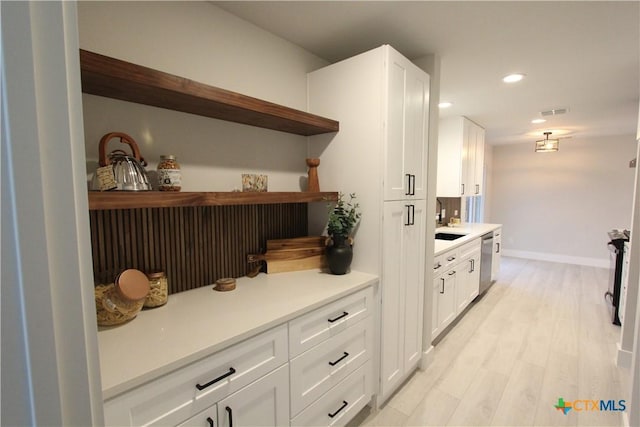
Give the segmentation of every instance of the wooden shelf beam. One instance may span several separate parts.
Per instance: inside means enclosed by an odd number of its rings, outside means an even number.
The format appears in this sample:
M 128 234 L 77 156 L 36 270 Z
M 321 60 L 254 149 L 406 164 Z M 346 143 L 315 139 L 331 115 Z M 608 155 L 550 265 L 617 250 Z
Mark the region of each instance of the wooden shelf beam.
M 207 206 L 242 205 L 291 203 L 326 202 L 337 201 L 338 192 L 159 192 L 155 191 L 143 192 L 105 192 L 89 191 L 89 210 L 146 208 L 186 207 Z
M 81 49 L 80 56 L 82 91 L 86 93 L 178 111 L 290 133 L 307 136 L 339 131 L 339 122 L 330 119 L 197 82 L 181 77 Z

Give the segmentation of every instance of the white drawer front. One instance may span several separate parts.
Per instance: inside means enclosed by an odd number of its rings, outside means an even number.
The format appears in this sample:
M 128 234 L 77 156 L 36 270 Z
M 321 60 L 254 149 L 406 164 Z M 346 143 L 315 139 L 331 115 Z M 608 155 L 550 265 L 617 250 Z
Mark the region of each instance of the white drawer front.
M 222 398 L 236 391 L 288 361 L 287 330 L 285 324 L 228 348 L 128 392 L 105 401 L 105 420 L 107 425 L 121 426 L 176 425 L 212 405 Z
M 459 261 L 459 255 L 458 248 L 451 250 L 441 255 L 442 259 L 442 268 L 439 270 L 443 270 L 455 264 Z
M 371 286 L 365 289 L 322 307 L 289 322 L 289 348 L 291 357 L 296 356 L 342 331 L 362 319 L 369 316 L 373 309 L 373 290 Z
M 444 266 L 444 255 L 439 255 L 435 257 L 434 258 L 433 269 L 434 275 L 437 275 L 443 270 Z
M 327 393 L 303 411 L 291 421 L 291 426 L 343 426 L 353 418 L 369 401 L 372 395 L 371 366 L 371 361 L 368 361 L 351 374 Z
M 481 247 L 481 240 L 479 237 L 478 239 L 474 239 L 474 240 L 465 244 L 459 248 L 460 259 L 463 259 L 473 252 L 480 249 Z
M 291 415 L 294 416 L 365 362 L 370 359 L 373 347 L 373 317 L 366 318 L 339 334 L 298 356 L 290 362 L 291 382 Z

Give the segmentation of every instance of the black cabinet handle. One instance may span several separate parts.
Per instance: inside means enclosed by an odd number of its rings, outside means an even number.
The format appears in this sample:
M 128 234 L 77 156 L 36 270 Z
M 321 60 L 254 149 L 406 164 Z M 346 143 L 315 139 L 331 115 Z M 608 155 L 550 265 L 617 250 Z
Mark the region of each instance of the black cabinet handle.
M 436 270 L 442 267 L 441 263 L 439 262 L 434 266 L 434 270 Z
M 465 184 L 461 184 L 461 195 L 464 195 L 465 193 Z
M 411 190 L 410 191 L 410 195 L 415 195 L 415 185 L 416 177 L 413 173 L 411 176 L 410 174 L 410 186 Z
M 415 205 L 404 205 L 407 209 L 407 217 L 406 221 L 404 225 L 406 226 L 410 226 L 415 225 Z
M 456 272 L 455 270 L 450 272 L 449 271 L 448 275 L 451 276 L 457 273 Z
M 447 261 L 451 262 L 452 261 L 456 259 L 456 258 L 455 256 L 451 256 L 447 258 Z
M 445 292 L 444 286 L 445 284 L 445 279 L 443 278 L 439 279 L 443 282 L 441 283 L 442 287 L 442 290 L 441 288 L 440 294 L 444 294 Z
M 474 261 L 476 260 L 473 259 L 468 260 L 470 261 L 470 268 L 469 273 L 471 273 L 475 271 L 475 265 Z
M 500 253 L 500 242 L 497 242 L 496 245 L 496 253 Z
M 214 427 L 214 422 L 212 418 L 211 417 L 207 417 L 206 419 L 207 423 L 208 421 L 209 427 Z
M 202 390 L 228 377 L 236 372 L 236 370 L 232 367 L 230 367 L 228 371 L 224 374 L 218 377 L 203 385 L 199 384 L 196 384 L 196 388 L 199 390 Z
M 343 314 L 342 314 L 337 317 L 332 319 L 328 319 L 329 324 L 330 323 L 333 323 L 349 315 L 349 313 L 345 311 L 344 310 Z
M 479 184 L 477 184 L 475 185 L 476 189 L 475 193 L 476 195 L 479 194 Z
M 332 362 L 327 362 L 330 364 L 328 365 L 334 366 L 344 359 L 349 356 L 349 353 L 347 352 L 343 352 L 343 356 L 342 356 L 338 359 Z
M 405 175 L 407 178 L 407 189 L 405 193 L 405 195 L 411 195 L 411 175 L 409 174 L 405 174 Z
M 232 409 L 228 406 L 226 406 L 225 409 L 227 411 L 229 419 L 229 427 L 233 427 L 233 416 Z
M 348 402 L 343 400 L 343 404 L 342 405 L 338 410 L 333 413 L 329 413 L 328 416 L 331 418 L 335 417 L 338 413 L 342 411 L 348 404 Z

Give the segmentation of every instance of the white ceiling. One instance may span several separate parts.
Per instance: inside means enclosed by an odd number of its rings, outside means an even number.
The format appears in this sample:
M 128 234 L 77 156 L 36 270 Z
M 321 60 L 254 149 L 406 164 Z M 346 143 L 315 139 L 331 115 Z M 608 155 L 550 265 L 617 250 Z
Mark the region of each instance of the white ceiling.
M 328 1 L 221 1 L 214 4 L 331 62 L 335 62 L 387 43 L 412 60 L 431 53 L 441 57 L 441 99 L 453 102 L 455 106 L 441 111 L 440 116 L 465 115 L 487 129 L 487 141 L 492 144 L 531 142 L 541 138 L 545 130 L 563 131 L 576 137 L 600 137 L 612 135 L 635 135 L 638 117 L 640 69 L 640 1 L 603 1 L 502 1 L 494 2 L 472 1 Z M 570 108 L 569 114 L 552 117 L 542 126 L 529 123 L 542 111 L 555 108 Z M 522 82 L 506 86 L 500 79 L 511 72 L 525 73 L 526 77 Z

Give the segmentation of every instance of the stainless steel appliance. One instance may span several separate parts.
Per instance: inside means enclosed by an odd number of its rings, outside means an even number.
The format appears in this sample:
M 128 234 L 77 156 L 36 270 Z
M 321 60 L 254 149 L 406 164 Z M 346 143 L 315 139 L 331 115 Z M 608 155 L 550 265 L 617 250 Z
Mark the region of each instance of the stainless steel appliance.
M 619 231 L 621 230 L 614 229 L 608 233 L 609 241 L 607 245 L 610 252 L 610 269 L 608 289 L 605 293 L 605 299 L 609 304 L 611 313 L 612 323 L 616 325 L 621 325 L 619 317 L 619 311 L 623 264 L 624 258 L 624 243 L 629 241 L 630 233 L 628 230 Z
M 479 293 L 481 294 L 487 290 L 491 284 L 492 261 L 493 257 L 493 232 L 490 232 L 482 236 L 481 252 L 480 275 Z

